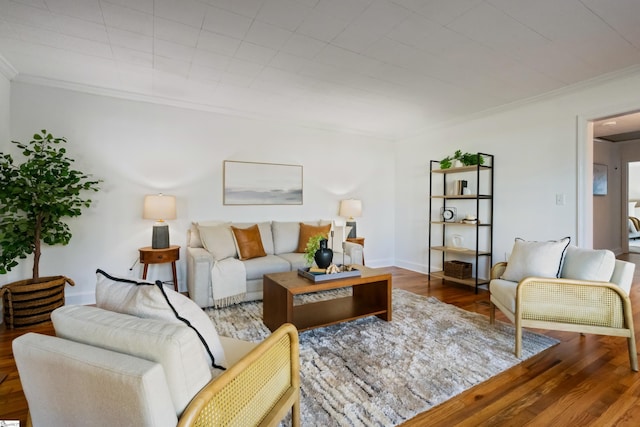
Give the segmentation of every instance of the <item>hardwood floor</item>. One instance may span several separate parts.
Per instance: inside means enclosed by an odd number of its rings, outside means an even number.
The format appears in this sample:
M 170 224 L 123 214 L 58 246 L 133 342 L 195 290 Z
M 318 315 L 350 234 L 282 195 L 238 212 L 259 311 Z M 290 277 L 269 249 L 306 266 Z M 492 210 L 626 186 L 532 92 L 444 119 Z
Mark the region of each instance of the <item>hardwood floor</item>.
M 640 426 L 640 374 L 630 370 L 628 358 L 626 339 L 620 338 L 551 331 L 539 331 L 560 340 L 560 344 L 406 422 L 403 426 L 575 426 Z M 27 406 L 12 355 L 11 341 L 18 336 L 30 331 L 53 335 L 51 324 L 47 323 L 27 329 L 7 330 L 0 325 L 0 374 L 7 374 L 7 378 L 0 384 L 0 420 L 17 419 L 26 426 Z M 398 268 L 389 268 L 393 275 L 393 285 L 422 295 L 433 296 L 445 302 L 489 316 L 488 293 L 483 291 L 476 295 L 468 288 L 435 280 L 429 283 L 425 275 Z M 629 254 L 621 257 L 637 264 L 631 295 L 635 321 L 636 337 L 640 342 L 640 254 Z M 498 311 L 497 319 L 507 321 Z

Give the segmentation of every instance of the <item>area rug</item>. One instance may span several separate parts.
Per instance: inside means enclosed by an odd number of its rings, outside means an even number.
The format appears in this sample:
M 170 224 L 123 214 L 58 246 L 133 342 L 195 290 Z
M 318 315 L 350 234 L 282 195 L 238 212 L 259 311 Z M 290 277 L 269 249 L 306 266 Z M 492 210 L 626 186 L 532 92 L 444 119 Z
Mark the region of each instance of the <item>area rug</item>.
M 512 325 L 496 321 L 496 325 L 490 325 L 487 317 L 446 304 L 433 297 L 425 297 L 403 290 L 393 289 L 393 322 L 386 322 L 374 316 L 300 333 L 301 393 L 301 425 L 344 426 L 392 426 L 397 425 L 429 409 L 556 344 L 558 340 L 527 331 L 523 335 L 522 359 L 514 357 L 514 329 Z M 207 310 L 220 335 L 251 341 L 260 341 L 271 333 L 262 322 L 262 302 L 249 302 L 222 309 Z M 307 300 L 335 298 L 341 291 L 329 291 L 324 293 L 305 296 Z
M 629 252 L 634 253 L 640 253 L 640 240 L 635 239 L 633 240 L 629 240 Z

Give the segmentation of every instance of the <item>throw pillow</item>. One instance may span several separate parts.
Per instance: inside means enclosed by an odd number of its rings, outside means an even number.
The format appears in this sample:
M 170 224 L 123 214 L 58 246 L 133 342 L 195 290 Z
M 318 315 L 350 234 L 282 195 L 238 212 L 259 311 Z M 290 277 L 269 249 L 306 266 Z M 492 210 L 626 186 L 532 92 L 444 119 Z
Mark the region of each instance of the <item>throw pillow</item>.
M 256 224 L 248 228 L 239 228 L 232 226 L 231 227 L 240 261 L 241 260 L 246 260 L 254 258 L 267 256 L 263 246 L 259 229 L 257 224 Z
M 300 223 L 300 231 L 299 238 L 298 247 L 296 252 L 300 253 L 304 253 L 308 242 L 310 238 L 319 234 L 323 234 L 327 239 L 331 228 L 331 224 L 316 226 Z
M 200 234 L 198 229 L 198 225 L 196 222 L 192 222 L 189 229 L 188 233 L 187 246 L 194 248 L 202 248 L 204 247 L 200 238 Z
M 195 331 L 201 341 L 206 358 L 214 368 L 225 369 L 226 363 L 224 352 L 217 332 L 212 322 L 199 306 L 185 296 L 170 289 L 165 289 L 160 281 L 154 283 L 138 281 L 112 276 L 99 269 L 96 272 L 97 276 L 96 295 L 96 306 L 103 309 L 144 318 L 162 320 L 173 323 L 184 323 Z
M 615 266 L 615 256 L 613 252 L 605 249 L 601 250 L 585 249 L 570 245 L 567 249 L 560 277 L 570 279 L 580 280 L 609 282 L 613 273 Z
M 512 252 L 508 260 L 507 266 L 501 278 L 510 281 L 518 282 L 525 278 L 530 276 L 551 278 L 559 276 L 562 263 L 565 251 L 570 242 L 570 238 L 567 237 L 557 241 L 540 242 L 534 241 L 526 241 L 520 238 L 516 238 Z
M 271 221 L 266 221 L 257 223 L 253 222 L 249 223 L 237 222 L 230 223 L 237 228 L 247 228 L 255 224 L 257 225 L 264 250 L 267 255 L 274 255 L 274 246 L 272 230 Z
M 199 225 L 198 229 L 200 233 L 200 238 L 205 249 L 210 252 L 215 260 L 219 260 L 236 256 L 236 248 L 229 223 L 213 226 L 207 226 Z

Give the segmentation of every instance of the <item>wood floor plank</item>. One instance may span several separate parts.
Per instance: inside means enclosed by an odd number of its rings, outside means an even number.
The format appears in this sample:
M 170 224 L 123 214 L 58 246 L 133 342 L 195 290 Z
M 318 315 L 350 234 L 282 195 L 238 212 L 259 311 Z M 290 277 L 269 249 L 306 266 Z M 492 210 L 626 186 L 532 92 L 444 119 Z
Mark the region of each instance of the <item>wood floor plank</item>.
M 640 426 L 640 374 L 630 371 L 626 339 L 555 331 L 536 331 L 560 340 L 559 344 L 418 416 L 402 425 L 406 427 L 425 426 L 467 426 L 471 427 L 572 425 L 589 426 Z M 432 296 L 461 308 L 489 316 L 489 293 L 482 290 L 477 294 L 467 287 L 435 280 L 429 281 L 426 275 L 399 268 L 388 268 L 393 275 L 393 286 L 427 296 Z M 9 375 L 0 385 L 0 419 L 18 419 L 26 426 L 27 407 L 13 358 L 11 343 L 16 337 L 30 331 L 54 335 L 50 322 L 30 328 L 9 330 L 0 325 L 0 371 Z M 631 295 L 636 333 L 636 340 L 640 340 L 640 255 L 630 254 L 623 257 L 637 264 Z M 508 322 L 502 313 L 496 312 L 496 319 Z

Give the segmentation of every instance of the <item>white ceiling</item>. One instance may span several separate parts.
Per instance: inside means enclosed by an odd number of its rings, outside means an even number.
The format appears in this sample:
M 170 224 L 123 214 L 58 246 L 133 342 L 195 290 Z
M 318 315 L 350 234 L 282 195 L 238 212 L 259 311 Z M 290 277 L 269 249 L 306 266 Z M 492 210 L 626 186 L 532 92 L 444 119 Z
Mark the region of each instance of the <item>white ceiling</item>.
M 63 86 L 237 114 L 395 138 L 415 132 L 422 128 L 535 96 L 640 64 L 640 1 L 634 0 L 17 0 L 0 0 L 0 70 L 15 80 Z

